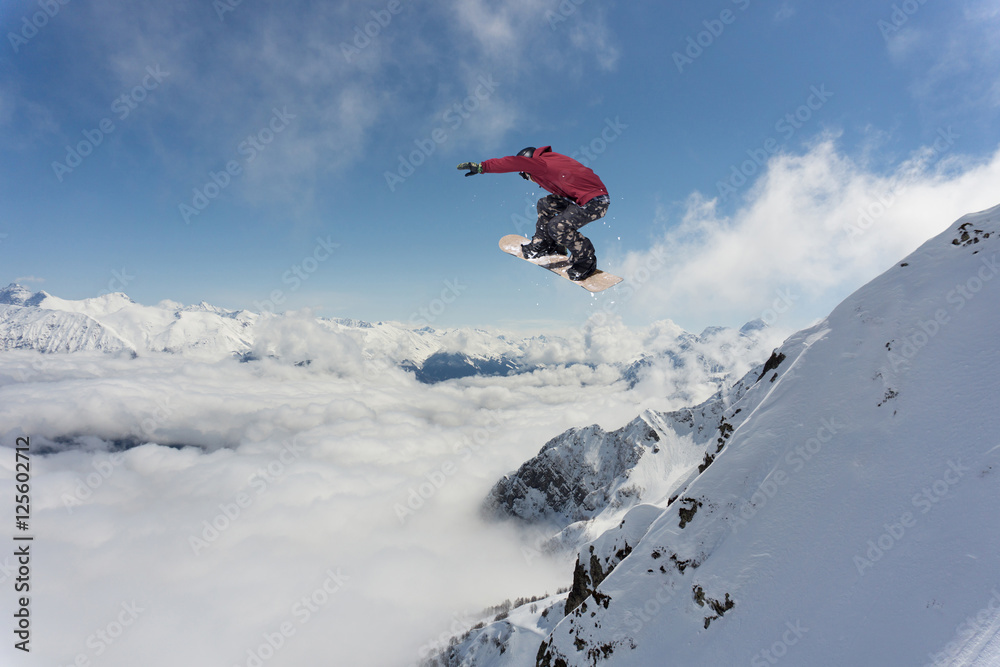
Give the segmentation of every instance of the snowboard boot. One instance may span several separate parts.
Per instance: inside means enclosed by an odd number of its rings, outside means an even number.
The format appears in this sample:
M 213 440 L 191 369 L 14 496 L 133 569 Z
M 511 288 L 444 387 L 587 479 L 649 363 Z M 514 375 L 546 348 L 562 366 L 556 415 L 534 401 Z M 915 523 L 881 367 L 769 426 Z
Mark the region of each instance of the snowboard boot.
M 597 269 L 596 257 L 594 248 L 592 244 L 588 239 L 584 239 L 583 246 L 578 253 L 574 253 L 572 259 L 572 264 L 567 271 L 567 276 L 574 281 L 580 281 L 584 280 L 595 273 Z
M 572 265 L 567 271 L 567 275 L 571 281 L 582 281 L 594 274 L 597 269 L 596 262 L 596 258 L 590 257 L 588 258 L 583 258 L 579 261 L 574 261 Z
M 534 259 L 557 254 L 566 254 L 565 249 L 560 253 L 559 248 L 555 243 L 547 239 L 539 240 L 532 239 L 529 243 L 521 246 L 522 250 L 522 254 L 525 259 Z

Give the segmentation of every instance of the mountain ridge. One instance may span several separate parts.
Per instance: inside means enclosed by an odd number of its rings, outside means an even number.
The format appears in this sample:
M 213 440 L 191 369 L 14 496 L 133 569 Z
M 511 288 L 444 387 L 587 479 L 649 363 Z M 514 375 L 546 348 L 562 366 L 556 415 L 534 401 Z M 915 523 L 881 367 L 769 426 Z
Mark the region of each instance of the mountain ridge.
M 637 500 L 620 517 L 609 502 L 602 507 L 585 507 L 592 521 L 603 513 L 619 522 L 579 545 L 571 590 L 556 626 L 520 609 L 510 615 L 524 632 L 506 632 L 507 643 L 490 651 L 476 649 L 477 631 L 426 665 L 524 665 L 502 656 L 533 656 L 537 666 L 774 664 L 786 654 L 794 665 L 924 664 L 984 667 L 1000 662 L 1000 611 L 991 602 L 1000 565 L 1000 540 L 989 511 L 1000 502 L 998 459 L 1000 352 L 997 348 L 1000 206 L 963 217 L 840 303 L 826 319 L 789 337 L 766 362 L 714 398 L 725 415 L 714 435 L 722 441 L 713 459 L 670 488 Z M 553 485 L 531 485 L 522 470 L 565 453 L 570 461 L 581 429 L 573 429 L 547 443 L 540 454 L 497 484 L 522 476 L 522 503 Z M 615 440 L 627 449 L 635 445 L 619 435 L 605 434 L 589 443 L 591 453 Z M 539 512 L 508 513 L 532 522 Z M 540 633 L 546 637 L 534 653 L 529 646 Z M 556 599 L 536 603 L 553 613 Z M 503 498 L 507 509 L 516 509 L 516 498 Z M 572 497 L 572 473 L 562 495 Z M 631 472 L 609 482 L 620 486 Z M 983 620 L 966 628 L 970 615 Z M 497 634 L 488 624 L 478 632 Z M 589 471 L 600 478 L 600 464 Z
M 132 355 L 169 353 L 208 359 L 236 358 L 247 362 L 289 353 L 287 346 L 274 345 L 274 337 L 291 335 L 291 329 L 277 326 L 285 317 L 301 318 L 300 345 L 292 346 L 302 358 L 291 359 L 292 363 L 309 364 L 310 348 L 325 349 L 318 337 L 347 337 L 361 348 L 365 358 L 413 372 L 419 381 L 428 384 L 470 377 L 491 377 L 530 373 L 545 367 L 579 364 L 594 366 L 604 363 L 616 364 L 630 387 L 635 387 L 656 367 L 668 361 L 673 370 L 685 369 L 697 372 L 716 387 L 729 373 L 733 362 L 745 356 L 759 354 L 773 343 L 773 332 L 751 321 L 741 331 L 716 326 L 694 336 L 671 322 L 657 323 L 648 328 L 659 343 L 650 353 L 636 351 L 608 353 L 594 350 L 607 342 L 590 340 L 593 325 L 587 324 L 568 338 L 554 333 L 524 337 L 479 329 L 415 328 L 392 322 L 369 322 L 344 318 L 315 318 L 306 314 L 259 314 L 244 310 L 229 311 L 204 302 L 190 306 L 166 300 L 155 306 L 141 305 L 121 292 L 75 301 L 62 299 L 43 291 L 33 292 L 15 282 L 0 290 L 0 351 L 32 349 L 48 354 L 93 351 Z

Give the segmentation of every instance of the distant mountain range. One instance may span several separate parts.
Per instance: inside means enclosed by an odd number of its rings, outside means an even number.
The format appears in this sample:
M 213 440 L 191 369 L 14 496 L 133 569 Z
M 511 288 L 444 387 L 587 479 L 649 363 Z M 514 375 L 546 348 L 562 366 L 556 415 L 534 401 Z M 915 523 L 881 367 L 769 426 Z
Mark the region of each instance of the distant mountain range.
M 477 329 L 454 330 L 409 327 L 400 323 L 316 318 L 321 330 L 353 337 L 367 359 L 377 359 L 414 373 L 420 382 L 433 383 L 471 376 L 501 376 L 531 372 L 540 368 L 563 365 L 609 363 L 620 369 L 622 379 L 634 387 L 651 368 L 665 365 L 674 370 L 690 369 L 718 386 L 733 373 L 733 361 L 766 357 L 775 341 L 773 334 L 758 320 L 738 330 L 714 327 L 696 336 L 669 322 L 657 322 L 636 335 L 657 340 L 639 353 L 607 351 L 594 355 L 594 344 L 586 340 L 592 324 L 562 336 L 552 334 L 524 337 Z M 119 355 L 175 354 L 205 359 L 233 357 L 248 361 L 281 354 L 263 330 L 284 316 L 221 309 L 204 302 L 191 307 L 168 301 L 152 306 L 138 304 L 121 292 L 80 300 L 65 300 L 41 291 L 33 292 L 15 283 L 0 290 L 0 351 L 26 349 L 47 353 L 100 352 Z M 298 363 L 310 363 L 308 358 L 289 360 Z

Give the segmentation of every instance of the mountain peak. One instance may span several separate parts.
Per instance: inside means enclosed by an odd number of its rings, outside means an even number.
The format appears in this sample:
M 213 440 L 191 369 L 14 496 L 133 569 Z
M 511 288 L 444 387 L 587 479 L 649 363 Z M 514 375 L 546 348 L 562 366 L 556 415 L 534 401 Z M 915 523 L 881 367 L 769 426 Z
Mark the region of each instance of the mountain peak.
M 31 306 L 36 306 L 49 295 L 45 291 L 32 292 L 23 286 L 17 283 L 11 283 L 0 291 L 0 305 Z
M 740 330 L 741 333 L 748 334 L 765 329 L 769 326 L 763 319 L 757 318 L 746 323 Z

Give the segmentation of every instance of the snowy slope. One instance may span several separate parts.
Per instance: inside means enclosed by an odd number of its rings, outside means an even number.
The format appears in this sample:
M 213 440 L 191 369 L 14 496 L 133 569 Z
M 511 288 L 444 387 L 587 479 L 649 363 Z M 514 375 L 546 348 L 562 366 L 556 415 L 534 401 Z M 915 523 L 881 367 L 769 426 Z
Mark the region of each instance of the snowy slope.
M 561 593 L 534 601 L 526 602 L 508 611 L 501 612 L 493 622 L 482 621 L 473 626 L 463 637 L 453 639 L 452 645 L 426 658 L 423 663 L 424 667 L 460 667 L 472 665 L 533 665 L 540 644 L 550 633 L 562 616 L 562 610 L 565 604 L 566 593 Z
M 21 349 L 35 349 L 45 353 L 88 351 L 122 352 L 135 353 L 135 346 L 112 328 L 101 323 L 92 315 L 96 312 L 115 308 L 109 302 L 125 295 L 108 295 L 112 299 L 104 298 L 95 301 L 101 304 L 95 308 L 76 307 L 64 308 L 53 308 L 50 304 L 81 304 L 85 302 L 65 302 L 55 299 L 43 291 L 33 293 L 18 284 L 12 284 L 0 291 L 0 350 Z
M 844 301 L 826 320 L 786 340 L 763 375 L 753 371 L 742 382 L 748 388 L 725 409 L 733 431 L 709 467 L 677 486 L 676 497 L 635 506 L 620 524 L 580 549 L 567 614 L 541 646 L 537 665 L 811 665 L 1000 665 L 1000 414 L 998 325 L 1000 320 L 1000 207 L 965 217 Z M 493 660 L 490 665 L 521 665 L 533 662 Z
M 103 351 L 111 353 L 127 352 L 135 353 L 134 347 L 113 330 L 82 313 L 65 313 L 37 308 L 4 305 L 0 305 L 0 350 L 23 349 L 35 349 L 45 353 L 89 351 Z
M 123 293 L 112 293 L 81 300 L 65 300 L 42 291 L 32 293 L 16 283 L 0 291 L 0 349 L 36 349 L 43 352 L 101 351 L 115 353 L 125 350 L 131 352 L 185 352 L 221 357 L 246 352 L 253 341 L 249 334 L 258 316 L 244 311 L 233 313 L 204 304 L 188 308 L 168 302 L 154 307 L 139 305 Z

